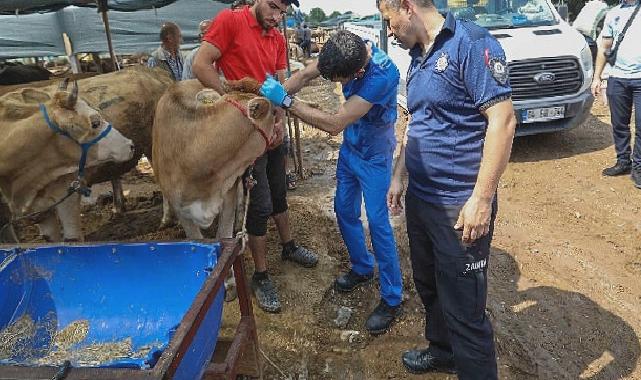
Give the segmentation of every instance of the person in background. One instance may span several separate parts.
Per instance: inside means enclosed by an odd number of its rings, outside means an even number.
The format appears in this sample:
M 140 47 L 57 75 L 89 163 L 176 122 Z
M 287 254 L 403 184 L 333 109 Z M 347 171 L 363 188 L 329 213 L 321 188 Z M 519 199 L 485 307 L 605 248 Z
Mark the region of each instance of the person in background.
M 148 67 L 159 67 L 168 72 L 173 80 L 178 81 L 182 79 L 184 59 L 180 50 L 180 45 L 182 42 L 182 36 L 180 28 L 174 22 L 166 22 L 161 26 L 160 33 L 161 46 L 152 53 L 147 63 Z
M 595 97 L 601 93 L 601 79 L 606 63 L 605 51 L 613 48 L 617 50 L 614 66 L 610 67 L 606 93 L 608 105 L 611 112 L 611 120 L 616 156 L 616 162 L 614 166 L 604 169 L 602 173 L 605 176 L 615 176 L 631 174 L 631 178 L 636 188 L 641 189 L 641 46 L 638 39 L 641 34 L 641 16 L 638 12 L 641 5 L 640 0 L 623 0 L 620 4 L 610 10 L 606 16 L 600 38 L 592 85 L 592 92 Z M 631 142 L 631 128 L 630 124 L 633 106 L 635 111 L 635 121 L 636 129 L 634 141 Z M 630 24 L 622 39 L 620 37 L 626 25 L 630 20 Z
M 185 59 L 183 67 L 182 80 L 196 79 L 192 71 L 193 61 L 200 47 L 200 45 L 189 52 Z M 199 39 L 201 43 L 206 32 L 210 26 L 212 21 L 210 20 L 204 20 L 199 23 Z

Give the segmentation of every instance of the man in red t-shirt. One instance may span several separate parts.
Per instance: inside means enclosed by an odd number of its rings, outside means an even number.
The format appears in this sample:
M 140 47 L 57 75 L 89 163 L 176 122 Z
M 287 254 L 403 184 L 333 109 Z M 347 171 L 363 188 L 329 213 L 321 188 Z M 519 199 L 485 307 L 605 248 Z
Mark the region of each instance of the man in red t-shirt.
M 221 71 L 226 80 L 239 80 L 248 76 L 262 83 L 268 75 L 275 76 L 284 83 L 287 65 L 286 39 L 277 29 L 290 3 L 299 6 L 298 0 L 257 0 L 253 6 L 234 10 L 225 10 L 218 15 L 205 35 L 193 65 L 193 73 L 205 86 L 213 89 L 223 95 L 224 91 L 218 72 L 212 63 Z M 251 284 L 259 305 L 263 310 L 276 313 L 280 311 L 281 307 L 277 291 L 267 274 L 266 247 L 267 222 L 270 216 L 275 220 L 283 247 L 281 258 L 295 262 L 305 267 L 314 267 L 317 263 L 318 259 L 316 254 L 295 243 L 290 234 L 286 195 L 287 191 L 285 159 L 285 147 L 282 140 L 284 134 L 283 113 L 282 108 L 277 108 L 277 146 L 255 161 L 253 174 L 258 183 L 250 191 L 250 201 L 246 226 L 255 266 L 255 272 Z

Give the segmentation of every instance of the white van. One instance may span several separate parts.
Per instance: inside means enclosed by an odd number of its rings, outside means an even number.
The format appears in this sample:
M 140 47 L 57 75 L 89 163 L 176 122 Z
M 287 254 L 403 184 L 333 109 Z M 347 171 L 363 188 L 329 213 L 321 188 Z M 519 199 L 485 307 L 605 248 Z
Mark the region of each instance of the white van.
M 471 20 L 488 29 L 498 40 L 504 48 L 508 64 L 510 83 L 513 89 L 513 100 L 518 122 L 517 135 L 527 135 L 568 129 L 581 125 L 588 117 L 594 99 L 590 92 L 593 70 L 592 55 L 584 37 L 563 20 L 549 0 L 434 0 L 441 13 L 452 12 L 457 18 Z M 404 80 L 410 61 L 407 50 L 402 50 L 391 38 L 387 52 L 397 64 Z M 380 30 L 345 24 L 344 28 L 369 39 L 377 41 Z M 402 82 L 402 92 L 406 88 Z

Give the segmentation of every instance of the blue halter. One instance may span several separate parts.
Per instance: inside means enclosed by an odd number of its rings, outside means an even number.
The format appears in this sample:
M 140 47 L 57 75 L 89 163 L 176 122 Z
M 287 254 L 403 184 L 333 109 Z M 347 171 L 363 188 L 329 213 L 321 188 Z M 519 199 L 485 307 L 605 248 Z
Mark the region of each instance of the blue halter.
M 57 126 L 50 118 L 45 105 L 43 104 L 39 104 L 40 110 L 49 128 L 56 133 L 70 139 L 80 146 L 82 152 L 79 163 L 78 178 L 79 183 L 84 177 L 86 162 L 88 154 L 90 148 L 108 135 L 112 129 L 112 125 L 110 124 L 94 139 L 88 142 L 82 143 L 74 138 L 66 131 Z M 87 187 L 80 187 L 79 190 L 82 195 L 88 196 L 90 191 Z

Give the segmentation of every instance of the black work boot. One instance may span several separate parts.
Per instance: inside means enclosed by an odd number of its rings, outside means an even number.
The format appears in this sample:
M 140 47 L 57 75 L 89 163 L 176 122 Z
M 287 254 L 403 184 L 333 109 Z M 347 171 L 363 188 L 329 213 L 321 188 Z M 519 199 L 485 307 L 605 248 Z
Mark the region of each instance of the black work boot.
M 335 281 L 335 287 L 338 291 L 343 292 L 350 292 L 355 289 L 355 288 L 368 282 L 373 278 L 373 273 L 366 275 L 360 275 L 350 269 L 350 271 L 342 274 L 337 277 Z
M 266 272 L 262 273 L 257 272 L 252 276 L 251 285 L 252 290 L 253 290 L 259 307 L 265 311 L 271 313 L 279 313 L 281 310 L 281 306 L 277 290 L 268 276 Z
M 631 177 L 634 184 L 637 189 L 641 189 L 641 169 L 634 169 L 633 171 L 632 169 Z
M 301 246 L 295 244 L 294 240 L 290 241 L 290 242 L 283 244 L 283 247 L 281 256 L 283 260 L 289 260 L 298 264 L 306 268 L 311 268 L 316 266 L 318 262 L 318 257 L 316 253 Z
M 631 172 L 631 164 L 630 162 L 622 161 L 619 160 L 614 166 L 607 168 L 602 171 L 603 176 L 618 176 L 628 174 Z
M 410 373 L 417 374 L 422 374 L 430 372 L 440 372 L 454 374 L 456 371 L 453 358 L 451 357 L 446 358 L 435 354 L 428 348 L 423 350 L 412 350 L 404 352 L 402 356 L 402 361 L 404 366 Z
M 371 335 L 379 335 L 385 333 L 390 327 L 400 312 L 401 306 L 390 306 L 382 299 L 379 304 L 370 315 L 367 320 L 365 326 L 368 331 Z

